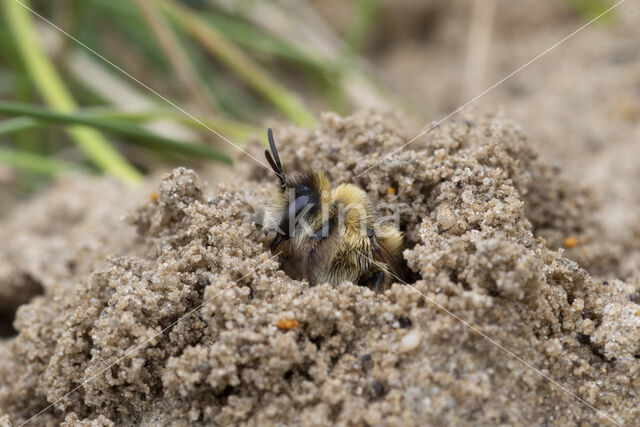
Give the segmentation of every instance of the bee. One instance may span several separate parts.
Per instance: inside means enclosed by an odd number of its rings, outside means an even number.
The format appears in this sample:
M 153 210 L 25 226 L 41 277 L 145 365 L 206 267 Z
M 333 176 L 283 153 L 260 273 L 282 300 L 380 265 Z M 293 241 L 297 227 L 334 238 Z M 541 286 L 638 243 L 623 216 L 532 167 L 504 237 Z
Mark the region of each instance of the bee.
M 271 251 L 281 251 L 285 260 L 289 260 L 289 270 L 295 270 L 294 276 L 306 278 L 311 285 L 326 283 L 336 285 L 345 281 L 368 287 L 377 292 L 385 290 L 397 279 L 403 277 L 403 234 L 393 225 L 382 223 L 371 200 L 361 188 L 351 184 L 341 184 L 332 189 L 325 172 L 315 170 L 289 176 L 285 176 L 273 136 L 272 130 L 268 128 L 268 138 L 271 151 L 265 149 L 265 156 L 280 184 L 273 186 L 270 203 L 266 206 L 264 226 L 267 231 L 277 231 L 271 245 Z

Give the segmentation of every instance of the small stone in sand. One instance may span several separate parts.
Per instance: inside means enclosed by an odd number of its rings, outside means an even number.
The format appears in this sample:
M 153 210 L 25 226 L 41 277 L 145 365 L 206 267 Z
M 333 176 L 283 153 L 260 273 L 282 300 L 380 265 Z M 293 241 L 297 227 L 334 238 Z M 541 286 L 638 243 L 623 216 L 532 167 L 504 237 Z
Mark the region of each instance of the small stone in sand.
M 409 352 L 419 347 L 421 340 L 419 333 L 413 330 L 403 337 L 400 347 L 402 352 Z

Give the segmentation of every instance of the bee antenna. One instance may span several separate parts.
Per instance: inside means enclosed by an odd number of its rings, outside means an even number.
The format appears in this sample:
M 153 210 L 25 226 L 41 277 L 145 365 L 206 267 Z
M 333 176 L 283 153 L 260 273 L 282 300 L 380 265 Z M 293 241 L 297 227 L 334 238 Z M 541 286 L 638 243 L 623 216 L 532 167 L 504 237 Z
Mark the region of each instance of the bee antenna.
M 265 150 L 265 156 L 271 167 L 279 179 L 282 190 L 286 189 L 286 182 L 285 177 L 281 163 L 275 143 L 272 130 L 270 127 L 268 130 L 268 138 L 271 151 Z
M 268 137 L 271 150 L 272 151 L 275 162 L 280 172 L 282 172 L 282 167 L 281 163 L 275 143 L 272 130 L 271 128 L 268 128 Z

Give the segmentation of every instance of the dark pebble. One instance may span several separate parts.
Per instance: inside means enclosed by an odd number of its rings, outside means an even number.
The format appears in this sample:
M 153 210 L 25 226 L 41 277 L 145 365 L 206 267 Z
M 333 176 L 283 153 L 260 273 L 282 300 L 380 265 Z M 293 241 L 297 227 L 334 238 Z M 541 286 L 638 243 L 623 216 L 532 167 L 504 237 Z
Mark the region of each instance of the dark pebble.
M 382 382 L 378 380 L 373 380 L 370 384 L 368 388 L 368 393 L 371 398 L 374 399 L 380 398 L 386 394 L 385 386 Z
M 412 321 L 407 317 L 400 317 L 396 320 L 398 320 L 400 328 L 410 328 L 412 325 Z

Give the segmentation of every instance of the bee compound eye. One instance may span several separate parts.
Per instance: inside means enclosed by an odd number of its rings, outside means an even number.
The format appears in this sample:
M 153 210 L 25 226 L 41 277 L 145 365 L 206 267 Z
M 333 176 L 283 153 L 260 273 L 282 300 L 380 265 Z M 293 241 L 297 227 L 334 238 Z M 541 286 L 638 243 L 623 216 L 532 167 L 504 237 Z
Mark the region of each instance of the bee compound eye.
M 299 219 L 299 215 L 306 209 L 310 209 L 315 205 L 312 200 L 312 197 L 308 195 L 301 195 L 296 198 L 288 207 L 284 214 L 280 223 L 280 229 L 288 236 L 294 231 L 289 228 L 295 226 Z
M 303 195 L 296 198 L 293 204 L 294 212 L 294 216 L 297 217 L 303 209 L 304 209 L 311 204 L 312 207 L 314 205 L 310 203 L 311 197 L 307 195 Z

